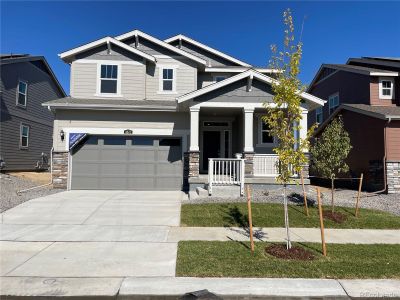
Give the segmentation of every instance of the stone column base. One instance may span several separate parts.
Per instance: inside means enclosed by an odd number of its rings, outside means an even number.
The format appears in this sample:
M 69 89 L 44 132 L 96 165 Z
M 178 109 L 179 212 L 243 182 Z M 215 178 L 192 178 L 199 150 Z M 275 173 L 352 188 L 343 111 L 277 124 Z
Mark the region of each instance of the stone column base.
M 183 190 L 187 190 L 189 186 L 188 179 L 191 177 L 198 177 L 199 175 L 199 151 L 190 151 L 184 153 L 184 165 L 183 186 Z
M 53 188 L 62 189 L 67 189 L 68 175 L 68 152 L 53 152 L 53 168 L 52 172 Z
M 387 188 L 387 192 L 390 194 L 400 194 L 400 161 L 387 161 L 386 164 L 386 168 Z
M 254 157 L 255 153 L 253 152 L 244 152 L 243 154 L 243 158 L 245 161 L 245 175 L 246 177 L 250 177 L 254 175 Z

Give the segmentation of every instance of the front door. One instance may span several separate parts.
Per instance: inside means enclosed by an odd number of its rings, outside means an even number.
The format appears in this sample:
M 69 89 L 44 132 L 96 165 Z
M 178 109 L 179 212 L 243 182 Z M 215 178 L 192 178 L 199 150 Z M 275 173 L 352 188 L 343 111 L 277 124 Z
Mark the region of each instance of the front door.
M 221 154 L 221 132 L 219 131 L 204 131 L 203 134 L 203 170 L 208 170 L 208 159 L 211 158 L 219 158 Z

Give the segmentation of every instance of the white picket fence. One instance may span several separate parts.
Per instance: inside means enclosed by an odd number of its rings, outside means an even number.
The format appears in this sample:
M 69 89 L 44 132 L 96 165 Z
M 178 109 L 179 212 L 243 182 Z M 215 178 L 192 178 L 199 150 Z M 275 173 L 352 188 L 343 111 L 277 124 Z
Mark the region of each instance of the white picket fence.
M 257 154 L 254 156 L 253 165 L 253 170 L 254 176 L 275 177 L 279 176 L 279 169 L 278 164 L 279 160 L 277 155 L 273 154 Z
M 240 191 L 241 197 L 244 193 L 244 184 L 245 166 L 244 159 L 218 158 L 209 158 L 208 181 L 208 189 L 209 195 L 212 195 L 212 190 L 213 186 L 218 185 L 224 186 L 231 185 L 240 185 Z

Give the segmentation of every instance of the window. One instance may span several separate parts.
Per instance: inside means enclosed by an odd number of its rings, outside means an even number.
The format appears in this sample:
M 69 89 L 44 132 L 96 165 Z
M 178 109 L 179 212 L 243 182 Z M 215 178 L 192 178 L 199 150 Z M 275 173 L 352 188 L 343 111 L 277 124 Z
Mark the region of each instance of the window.
M 389 78 L 380 78 L 379 83 L 379 98 L 382 99 L 393 99 L 394 95 L 394 83 L 393 79 Z
M 316 110 L 316 121 L 319 125 L 320 124 L 323 122 L 323 109 L 322 107 L 318 107 Z
M 335 110 L 339 105 L 339 94 L 337 93 L 335 94 L 334 94 L 330 96 L 329 97 L 329 114 L 330 114 L 335 111 Z
M 101 65 L 100 84 L 100 93 L 103 94 L 117 94 L 118 90 L 117 86 L 118 84 L 118 65 Z
M 103 137 L 104 143 L 104 145 L 126 145 L 126 141 L 128 138 L 129 137 L 121 136 L 105 136 Z
M 23 148 L 28 148 L 29 142 L 29 126 L 21 124 L 20 129 L 20 147 Z
M 27 99 L 27 83 L 23 81 L 19 81 L 18 83 L 17 92 L 17 105 L 26 107 Z
M 160 90 L 164 91 L 171 92 L 175 90 L 174 84 L 175 74 L 174 69 L 170 68 L 163 68 L 162 71 L 162 89 Z
M 261 119 L 260 118 L 261 128 L 261 143 L 264 144 L 273 144 L 274 142 L 274 137 L 270 135 L 270 129 L 268 125 Z
M 133 138 L 132 145 L 137 146 L 153 146 L 154 144 L 154 138 L 150 137 L 144 137 L 138 136 Z
M 218 82 L 226 79 L 226 76 L 224 76 L 218 75 L 220 76 L 215 76 L 214 79 L 215 82 Z

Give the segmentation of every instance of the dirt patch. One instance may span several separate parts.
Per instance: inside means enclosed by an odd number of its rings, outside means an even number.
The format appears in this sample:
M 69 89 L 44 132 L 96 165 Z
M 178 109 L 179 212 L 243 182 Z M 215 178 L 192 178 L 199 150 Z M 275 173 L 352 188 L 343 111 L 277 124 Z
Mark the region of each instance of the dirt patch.
M 335 222 L 336 223 L 341 224 L 347 220 L 347 216 L 339 212 L 325 211 L 323 213 L 323 217 L 326 219 L 328 219 Z
M 9 175 L 18 177 L 24 179 L 32 181 L 38 184 L 38 185 L 42 184 L 46 184 L 50 182 L 51 176 L 50 177 L 50 172 L 8 172 Z
M 275 244 L 277 245 L 272 245 L 268 246 L 265 248 L 265 252 L 275 257 L 283 259 L 300 260 L 308 260 L 310 261 L 315 259 L 315 255 L 310 251 L 298 246 L 294 246 L 290 249 L 286 249 L 286 245 L 280 244 Z

